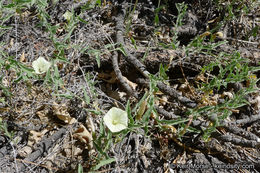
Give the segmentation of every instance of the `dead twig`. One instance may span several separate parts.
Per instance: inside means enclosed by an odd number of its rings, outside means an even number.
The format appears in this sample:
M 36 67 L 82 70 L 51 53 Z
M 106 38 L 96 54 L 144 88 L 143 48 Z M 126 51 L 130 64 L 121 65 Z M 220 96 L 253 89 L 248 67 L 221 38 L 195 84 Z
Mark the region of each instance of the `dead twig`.
M 196 102 L 189 99 L 180 95 L 176 90 L 165 84 L 161 82 L 158 82 L 157 85 L 160 90 L 161 91 L 166 94 L 167 94 L 177 100 L 184 105 L 190 108 L 193 108 L 197 106 L 197 103 Z M 147 86 L 149 86 L 149 81 L 144 79 L 137 79 L 137 82 Z
M 124 31 L 125 33 L 124 24 L 124 15 L 123 11 L 119 11 L 119 12 L 116 18 L 115 19 L 116 23 L 117 35 L 117 43 L 119 43 L 123 48 L 126 55 L 125 57 L 126 61 L 132 64 L 141 74 L 147 78 L 149 78 L 149 74 L 150 74 L 146 69 L 146 67 L 137 59 L 132 55 L 129 52 L 129 51 L 125 45 L 123 35 Z
M 28 165 L 24 164 L 26 163 L 30 163 L 35 161 L 36 160 L 46 152 L 47 154 L 48 152 L 48 150 L 61 138 L 67 133 L 67 127 L 62 127 L 64 128 L 60 128 L 55 134 L 54 133 L 51 137 L 43 139 L 38 145 L 34 152 L 33 152 L 24 159 L 23 162 L 18 164 L 18 170 L 22 172 L 23 171 L 25 170 Z
M 134 93 L 133 89 L 129 86 L 123 77 L 123 76 L 119 68 L 118 63 L 118 58 L 120 53 L 114 52 L 114 55 L 112 59 L 113 67 L 116 75 L 119 81 L 126 90 L 129 95 L 131 96 L 132 94 L 135 98 L 139 98 L 138 97 L 137 93 Z
M 230 142 L 236 145 L 242 146 L 245 147 L 249 147 L 253 148 L 258 147 L 259 149 L 259 142 L 254 141 L 252 140 L 248 140 L 244 138 L 239 137 L 235 137 L 229 134 L 221 135 L 223 134 L 216 133 L 212 133 L 212 137 L 213 137 L 221 141 L 226 142 Z
M 50 167 L 46 165 L 42 164 L 39 164 L 32 162 L 20 159 L 16 159 L 16 161 L 19 161 L 24 163 L 31 164 L 36 166 L 40 166 L 46 168 L 50 170 L 54 170 L 57 171 L 60 169 L 56 168 Z
M 225 129 L 226 129 L 230 132 L 236 135 L 238 135 L 242 137 L 246 138 L 250 140 L 253 140 L 258 142 L 259 141 L 260 143 L 260 138 L 254 134 L 250 132 L 238 127 L 233 123 L 234 124 L 230 123 L 226 123 L 223 125 Z
M 257 115 L 256 115 L 243 119 L 238 120 L 234 123 L 241 125 L 243 125 L 254 122 L 260 119 L 260 113 Z

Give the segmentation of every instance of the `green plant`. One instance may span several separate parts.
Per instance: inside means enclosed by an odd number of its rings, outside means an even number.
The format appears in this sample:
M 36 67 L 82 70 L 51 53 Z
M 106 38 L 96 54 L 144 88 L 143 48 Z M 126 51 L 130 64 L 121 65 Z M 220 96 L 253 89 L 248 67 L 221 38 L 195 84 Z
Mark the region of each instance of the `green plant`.
M 145 134 L 148 135 L 150 131 L 149 130 L 150 127 L 149 122 L 151 114 L 155 111 L 154 102 L 154 92 L 158 90 L 155 83 L 157 81 L 153 80 L 153 76 L 151 76 L 151 81 L 153 81 L 149 84 L 151 85 L 149 92 L 146 92 L 143 96 L 141 100 L 137 103 L 133 109 L 134 110 L 131 110 L 130 101 L 127 102 L 125 113 L 126 111 L 128 119 L 128 124 L 127 128 L 121 130 L 121 131 L 113 133 L 109 130 L 106 130 L 103 121 L 100 125 L 99 133 L 97 137 L 94 134 L 93 140 L 94 138 L 94 142 L 93 142 L 95 147 L 99 153 L 99 155 L 96 159 L 100 161 L 98 165 L 92 168 L 94 169 L 91 170 L 96 170 L 105 164 L 107 164 L 115 161 L 114 158 L 110 158 L 107 153 L 112 144 L 121 141 L 131 132 L 139 133 L 141 128 L 145 130 Z
M 195 109 L 190 112 L 194 117 L 206 116 L 211 120 L 212 124 L 208 128 L 204 129 L 204 139 L 208 139 L 208 138 L 213 131 L 215 131 L 216 127 L 220 125 L 221 120 L 228 118 L 236 109 L 241 107 L 247 104 L 249 104 L 246 99 L 246 96 L 259 90 L 256 86 L 256 82 L 259 81 L 254 77 L 254 72 L 259 71 L 260 67 L 250 67 L 248 64 L 248 60 L 241 57 L 239 53 L 235 53 L 231 55 L 222 53 L 217 57 L 216 56 L 216 61 L 211 63 L 203 68 L 201 72 L 208 75 L 211 80 L 207 83 L 203 83 L 200 89 L 202 91 L 206 94 L 210 92 L 214 91 L 218 93 L 222 87 L 227 88 L 227 85 L 231 83 L 247 82 L 249 84 L 237 92 L 232 93 L 233 97 L 224 99 L 224 102 L 215 106 L 210 106 L 210 105 Z M 219 68 L 219 73 L 216 75 L 211 74 L 215 68 Z
M 163 130 L 165 125 L 171 125 L 177 128 L 175 136 L 181 138 L 186 132 L 203 133 L 203 139 L 206 140 L 210 137 L 211 133 L 215 131 L 217 126 L 221 126 L 221 122 L 227 118 L 239 108 L 247 104 L 246 96 L 259 90 L 256 86 L 257 81 L 254 74 L 256 71 L 260 70 L 260 67 L 249 67 L 248 60 L 241 57 L 239 53 L 228 54 L 223 52 L 216 54 L 216 50 L 219 46 L 228 43 L 225 41 L 220 41 L 218 42 L 212 39 L 208 42 L 205 42 L 205 37 L 198 36 L 191 41 L 188 45 L 182 47 L 182 51 L 186 57 L 196 53 L 202 53 L 207 55 L 210 57 L 214 57 L 215 61 L 202 68 L 202 74 L 208 76 L 208 82 L 202 83 L 196 91 L 198 93 L 202 93 L 203 97 L 202 99 L 207 99 L 215 94 L 220 94 L 221 90 L 227 89 L 227 85 L 231 83 L 248 82 L 249 85 L 237 92 L 232 94 L 232 98 L 226 98 L 223 103 L 215 105 L 208 104 L 199 106 L 193 109 L 189 109 L 186 113 L 186 117 L 184 117 L 172 120 L 161 120 L 157 119 L 157 126 Z M 160 65 L 159 73 L 153 76 L 153 83 L 150 87 L 156 88 L 156 81 L 164 81 L 168 79 L 166 72 L 168 70 L 168 66 Z M 183 4 L 176 4 L 178 11 L 178 15 L 175 26 L 175 29 L 182 25 L 182 21 L 187 9 L 187 5 Z M 191 122 L 199 117 L 202 118 L 208 122 L 208 126 L 197 129 L 191 126 Z M 173 41 L 170 46 L 164 45 L 165 48 L 179 49 L 178 33 L 174 32 Z M 224 20 L 232 20 L 232 9 L 229 9 L 229 17 Z M 222 23 L 211 31 L 212 33 L 220 27 Z M 212 71 L 217 69 L 219 69 L 217 75 Z
M 14 136 L 14 132 L 13 131 L 9 132 L 8 129 L 7 123 L 2 121 L 2 118 L 0 118 L 0 132 L 2 133 L 6 136 L 11 140 L 12 140 Z
M 22 80 L 26 81 L 33 77 L 35 75 L 33 74 L 34 70 L 33 69 L 28 67 L 22 63 L 16 60 L 12 57 L 8 57 L 8 56 L 6 57 L 1 57 L 2 61 L 2 66 L 3 66 L 5 70 L 12 70 L 10 69 L 15 70 L 17 78 L 12 82 L 16 82 L 16 83 Z
M 130 8 L 128 9 L 127 10 L 126 26 L 126 33 L 129 33 L 132 22 L 132 20 L 135 10 L 136 12 L 136 8 L 138 1 L 139 0 L 135 0 L 135 3 L 133 9 Z
M 176 3 L 176 7 L 178 11 L 178 14 L 177 19 L 175 23 L 175 30 L 179 29 L 177 28 L 181 26 L 182 26 L 183 23 L 182 22 L 187 10 L 187 6 L 184 2 L 182 3 Z M 180 41 L 178 41 L 178 32 L 175 31 L 173 36 L 172 39 L 171 47 L 174 49 L 177 49 L 179 47 Z
M 77 172 L 79 173 L 83 173 L 83 168 L 81 164 L 78 164 L 78 168 Z

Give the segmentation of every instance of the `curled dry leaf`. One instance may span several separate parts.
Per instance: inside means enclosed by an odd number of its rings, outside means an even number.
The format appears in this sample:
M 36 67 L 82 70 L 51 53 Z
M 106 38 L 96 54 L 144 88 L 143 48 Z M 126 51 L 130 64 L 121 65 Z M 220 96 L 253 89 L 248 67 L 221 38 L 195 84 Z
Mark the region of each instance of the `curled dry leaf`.
M 30 133 L 28 142 L 28 146 L 33 146 L 34 144 L 39 142 L 42 138 L 48 131 L 47 129 L 44 130 L 40 132 L 37 132 L 33 130 L 30 131 L 29 133 Z
M 208 31 L 207 31 L 202 34 L 200 36 L 201 39 L 207 36 L 211 35 L 212 34 Z
M 93 141 L 92 134 L 86 129 L 84 125 L 81 124 L 79 128 L 75 131 L 73 136 L 78 139 L 82 142 L 88 145 L 88 149 L 92 149 L 93 147 Z
M 23 51 L 22 55 L 20 57 L 20 62 L 25 62 L 26 60 L 25 56 L 25 52 Z
M 142 117 L 146 109 L 147 103 L 147 101 L 145 100 L 143 100 L 138 110 L 137 115 L 137 120 L 140 120 Z
M 40 118 L 41 122 L 48 122 L 49 120 L 49 118 L 48 118 L 46 110 L 40 110 L 42 111 L 38 111 L 37 110 L 36 115 Z
M 98 77 L 103 80 L 111 84 L 116 83 L 117 79 L 116 75 L 114 71 L 109 72 L 111 73 L 106 73 L 102 72 L 98 74 Z
M 187 83 L 183 83 L 183 85 L 182 83 L 178 89 L 182 92 L 183 96 L 184 94 L 185 93 L 189 91 L 188 88 L 188 84 Z
M 257 96 L 256 98 L 250 101 L 250 103 L 254 106 L 255 110 L 260 110 L 260 96 Z
M 174 126 L 170 125 L 163 125 L 162 128 L 164 128 L 168 133 L 172 134 L 176 134 L 177 132 L 177 130 Z
M 223 95 L 222 93 L 221 98 L 224 98 L 226 96 L 230 99 L 231 99 L 233 98 L 233 94 L 230 92 L 223 92 Z
M 86 124 L 89 130 L 90 128 L 91 130 L 91 132 L 95 132 L 95 128 L 92 118 L 90 116 L 86 116 L 88 117 L 86 120 Z
M 68 124 L 72 124 L 76 122 L 76 119 L 71 117 L 67 110 L 67 108 L 65 104 L 64 104 L 60 106 L 58 104 L 54 103 L 53 107 L 53 111 L 56 116 L 61 120 Z
M 120 98 L 123 98 L 127 96 L 126 92 L 118 92 Z
M 33 150 L 32 147 L 28 146 L 23 147 L 21 150 L 18 151 L 19 155 L 19 156 L 24 157 L 25 157 L 31 153 L 32 153 Z
M 195 81 L 199 81 L 197 82 L 201 81 L 205 83 L 207 82 L 207 78 L 203 75 L 205 74 L 200 73 L 202 74 L 200 74 L 195 77 Z
M 123 77 L 124 79 L 133 90 L 136 90 L 137 84 L 128 80 L 126 77 Z
M 160 104 L 165 105 L 168 103 L 168 99 L 167 96 L 164 95 L 160 98 L 159 99 Z
M 111 84 L 116 83 L 118 80 L 116 75 L 114 71 L 110 72 L 112 73 L 103 73 L 103 72 L 98 74 L 98 77 L 103 80 Z M 125 77 L 123 76 L 124 79 L 130 87 L 134 90 L 136 90 L 137 84 L 130 81 Z
M 110 90 L 107 91 L 107 95 L 112 98 L 118 100 L 124 101 L 126 99 L 126 95 L 128 95 L 124 92 L 120 92 L 108 89 Z
M 84 150 L 79 147 L 74 147 L 73 152 L 73 154 L 72 152 L 73 156 L 79 156 L 83 151 Z
M 213 33 L 213 39 L 218 38 L 219 39 L 223 39 L 224 37 L 224 33 L 219 31 L 220 32 L 216 32 L 214 35 Z

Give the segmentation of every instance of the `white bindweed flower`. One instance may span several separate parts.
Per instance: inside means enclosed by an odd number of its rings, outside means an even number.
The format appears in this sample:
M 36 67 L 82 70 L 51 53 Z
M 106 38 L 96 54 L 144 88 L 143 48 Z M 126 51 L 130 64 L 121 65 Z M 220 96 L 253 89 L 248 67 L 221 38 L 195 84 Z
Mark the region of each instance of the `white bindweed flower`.
M 37 60 L 33 61 L 32 66 L 35 72 L 35 73 L 40 74 L 47 72 L 51 65 L 51 63 L 46 60 L 42 57 L 39 57 Z
M 118 108 L 114 107 L 110 109 L 103 118 L 104 122 L 111 132 L 118 132 L 122 130 L 127 128 L 128 124 L 128 119 L 127 112 L 124 111 Z
M 73 13 L 72 13 L 68 11 L 66 11 L 63 15 L 63 16 L 65 19 L 66 20 L 69 22 L 72 18 L 73 17 Z

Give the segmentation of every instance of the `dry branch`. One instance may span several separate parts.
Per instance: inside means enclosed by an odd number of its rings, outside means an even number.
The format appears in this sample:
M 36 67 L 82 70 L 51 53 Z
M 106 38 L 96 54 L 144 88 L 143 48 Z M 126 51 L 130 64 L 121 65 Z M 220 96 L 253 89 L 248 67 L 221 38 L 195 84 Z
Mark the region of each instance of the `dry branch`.
M 33 152 L 24 159 L 25 162 L 21 163 L 18 164 L 18 169 L 19 171 L 23 171 L 29 166 L 25 163 L 33 162 L 37 160 L 40 157 L 44 155 L 44 153 L 48 154 L 50 148 L 60 139 L 65 135 L 67 131 L 67 127 L 62 127 L 64 128 L 60 128 L 56 133 L 54 133 L 51 137 L 43 139 L 38 145 L 34 152 Z

